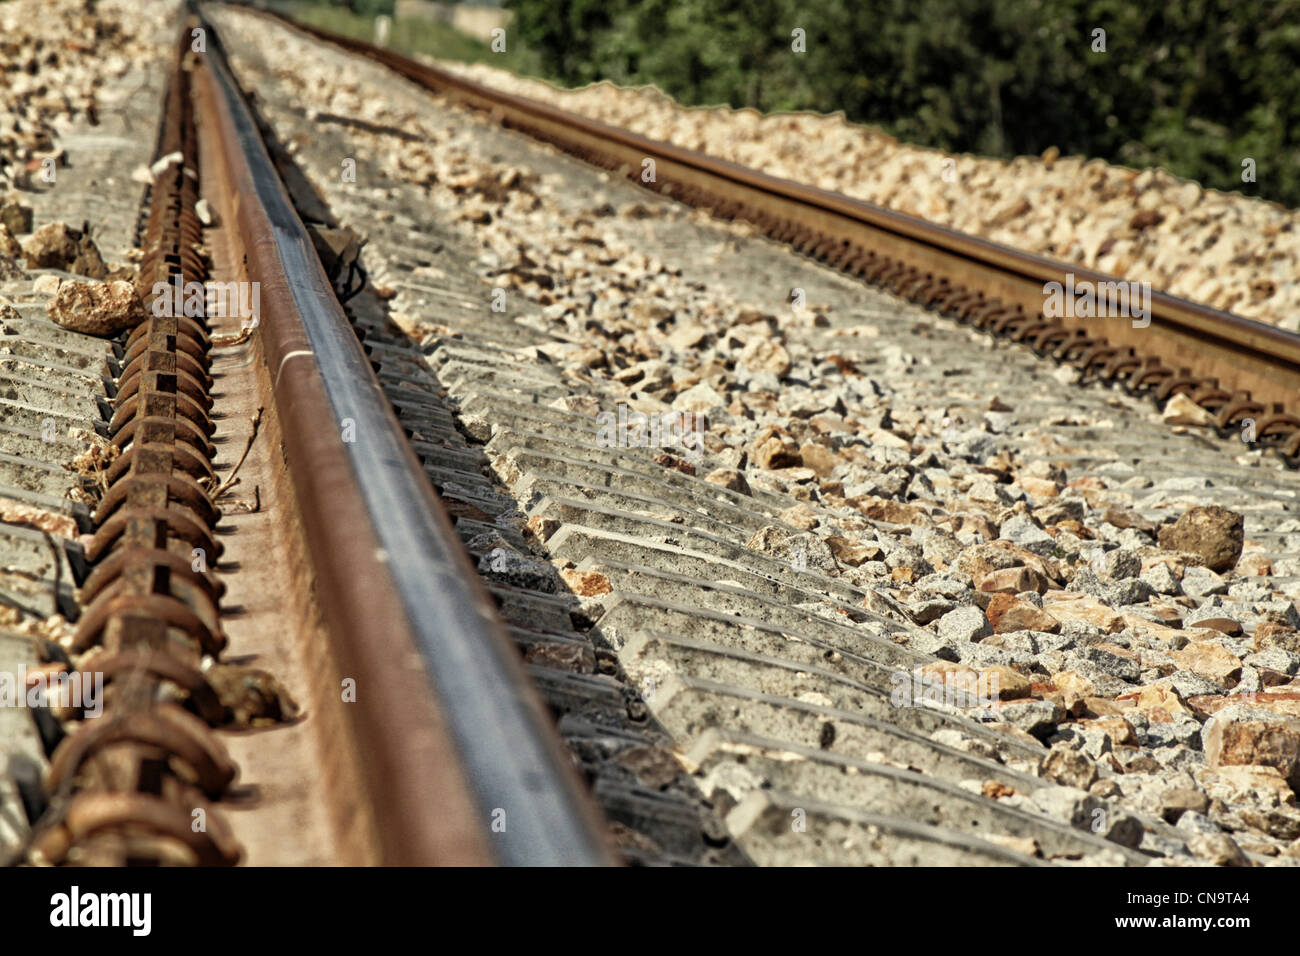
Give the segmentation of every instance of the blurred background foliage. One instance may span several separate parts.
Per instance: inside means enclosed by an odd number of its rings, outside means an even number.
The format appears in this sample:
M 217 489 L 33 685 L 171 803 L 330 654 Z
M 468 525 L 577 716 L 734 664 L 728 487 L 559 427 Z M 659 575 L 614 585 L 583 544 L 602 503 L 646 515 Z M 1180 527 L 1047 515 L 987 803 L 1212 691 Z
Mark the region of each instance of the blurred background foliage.
M 407 55 L 425 55 L 436 58 L 469 62 L 486 62 L 511 71 L 539 75 L 536 56 L 526 56 L 517 43 L 507 42 L 506 54 L 494 53 L 487 42 L 458 30 L 436 18 L 412 16 L 394 18 L 396 0 L 252 0 L 252 4 L 275 10 L 306 24 L 369 42 L 375 42 L 374 17 L 381 14 L 392 18 L 388 46 Z
M 605 79 L 621 84 L 654 84 L 684 104 L 845 113 L 911 143 L 994 156 L 1040 153 L 1049 147 L 1133 166 L 1159 166 L 1208 186 L 1300 206 L 1300 0 L 1185 0 L 1165 5 L 1144 0 L 505 0 L 513 14 L 508 59 L 490 54 L 483 45 L 443 56 L 481 60 L 572 86 Z M 392 0 L 344 0 L 343 4 L 371 14 L 392 7 Z M 1242 159 L 1255 159 L 1257 183 L 1242 183 Z M 806 31 L 806 53 L 792 53 L 792 30 Z M 1105 29 L 1105 52 L 1094 52 L 1094 29 Z

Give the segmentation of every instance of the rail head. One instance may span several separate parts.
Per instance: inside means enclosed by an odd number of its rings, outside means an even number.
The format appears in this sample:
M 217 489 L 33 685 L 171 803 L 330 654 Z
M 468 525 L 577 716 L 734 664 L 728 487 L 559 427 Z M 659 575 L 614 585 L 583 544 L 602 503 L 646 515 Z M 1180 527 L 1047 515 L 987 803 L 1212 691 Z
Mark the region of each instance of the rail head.
M 285 421 L 286 450 L 295 484 L 305 483 L 305 534 L 329 592 L 319 596 L 328 613 L 326 623 L 354 652 L 350 660 L 373 675 L 368 728 L 380 753 L 373 756 L 396 792 L 390 802 L 415 819 L 396 829 L 388 858 L 395 862 L 428 862 L 439 850 L 425 831 L 448 809 L 436 801 L 446 789 L 439 777 L 461 773 L 468 785 L 477 829 L 458 849 L 457 863 L 477 856 L 486 845 L 492 860 L 509 865 L 602 865 L 612 863 L 603 828 L 445 512 L 412 450 L 318 260 L 314 247 L 290 200 L 225 59 L 217 30 L 206 22 L 214 115 L 238 198 L 238 213 L 251 276 L 262 283 L 264 350 Z M 433 753 L 413 712 L 440 719 L 455 742 L 457 767 L 444 766 L 448 753 Z M 498 811 L 504 811 L 505 827 L 491 826 Z M 424 839 L 424 854 L 408 843 Z

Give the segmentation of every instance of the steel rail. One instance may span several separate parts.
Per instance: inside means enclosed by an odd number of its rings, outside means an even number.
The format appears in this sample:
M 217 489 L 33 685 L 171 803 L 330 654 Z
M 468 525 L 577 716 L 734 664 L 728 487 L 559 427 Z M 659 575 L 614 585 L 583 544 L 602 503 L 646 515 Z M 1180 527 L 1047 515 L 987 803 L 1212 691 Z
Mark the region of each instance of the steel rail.
M 454 530 L 420 466 L 343 311 L 259 134 L 256 123 L 225 60 L 218 31 L 205 21 L 208 39 L 203 82 L 213 106 L 208 121 L 223 144 L 251 279 L 261 282 L 263 348 L 282 421 L 290 473 L 303 508 L 302 523 L 312 557 L 322 576 L 319 595 L 326 624 L 351 674 L 365 673 L 367 691 L 352 704 L 377 795 L 387 862 L 480 862 L 484 845 L 494 861 L 508 865 L 598 865 L 612 863 L 602 824 Z M 460 799 L 449 780 L 463 773 L 473 806 L 471 833 L 446 834 L 436 821 L 449 810 L 441 798 Z M 438 751 L 430 723 L 442 723 L 455 743 L 455 755 Z
M 1150 325 L 1134 325 L 1131 316 L 1043 316 L 1048 282 L 1100 285 L 1127 280 L 1028 253 L 843 195 L 777 177 L 647 137 L 517 95 L 498 90 L 385 49 L 296 22 L 280 14 L 257 11 L 308 35 L 373 59 L 418 84 L 490 113 L 505 126 L 529 133 L 596 164 L 621 171 L 637 182 L 645 157 L 656 160 L 656 182 L 644 184 L 671 197 L 708 208 L 721 217 L 750 220 L 768 234 L 850 273 L 881 281 L 909 297 L 1026 342 L 1114 379 L 1122 378 L 1164 400 L 1183 392 L 1215 414 L 1220 429 L 1232 428 L 1250 415 L 1259 419 L 1261 438 L 1269 429 L 1286 456 L 1300 455 L 1300 422 L 1295 405 L 1300 392 L 1300 337 L 1266 324 L 1153 290 L 1150 297 Z

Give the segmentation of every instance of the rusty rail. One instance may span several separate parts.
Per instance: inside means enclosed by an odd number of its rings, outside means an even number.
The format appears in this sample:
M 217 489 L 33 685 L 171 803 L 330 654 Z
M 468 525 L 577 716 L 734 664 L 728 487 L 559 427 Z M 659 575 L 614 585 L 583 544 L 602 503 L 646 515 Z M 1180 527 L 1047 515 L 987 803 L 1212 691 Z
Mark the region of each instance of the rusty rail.
M 1149 327 L 1135 327 L 1127 317 L 1044 316 L 1046 282 L 1109 283 L 1118 278 L 1047 259 L 852 198 L 792 182 L 642 136 L 520 96 L 503 92 L 387 50 L 261 11 L 309 35 L 380 62 L 418 84 L 490 114 L 506 127 L 517 129 L 677 200 L 705 209 L 721 219 L 747 220 L 763 233 L 844 272 L 884 286 L 903 297 L 993 333 L 1029 344 L 1039 353 L 1082 368 L 1086 376 L 1114 382 L 1163 402 L 1181 393 L 1212 413 L 1222 435 L 1253 419 L 1257 439 L 1295 465 L 1300 457 L 1300 422 L 1295 404 L 1300 393 L 1300 336 L 1153 290 Z M 656 180 L 642 183 L 642 159 L 655 159 Z
M 355 802 L 339 813 L 373 845 L 368 856 L 381 863 L 571 865 L 612 863 L 603 827 L 442 507 L 403 433 L 265 149 L 211 24 L 188 16 L 178 42 L 157 143 L 138 283 L 145 296 L 147 319 L 130 332 L 108 433 L 116 450 L 86 556 L 94 568 L 81 589 L 85 605 L 71 646 L 83 675 L 102 674 L 104 713 L 93 720 L 94 702 L 60 712 L 74 727 L 55 748 L 45 782 L 49 805 L 35 829 L 31 859 L 50 864 L 234 865 L 244 854 L 218 809 L 239 773 L 214 731 L 230 717 L 203 670 L 227 645 L 221 624 L 215 489 L 209 323 L 154 296 L 155 283 L 204 283 L 203 227 L 196 214 L 201 172 L 229 231 L 241 277 L 260 284 L 262 320 L 255 337 L 289 475 L 293 535 L 306 552 L 304 586 L 312 589 L 330 646 L 316 649 L 355 683 L 356 695 L 333 724 L 348 738 L 327 742 L 355 783 Z M 194 26 L 206 31 L 206 50 L 191 49 Z
M 346 708 L 386 863 L 604 864 L 611 862 L 604 829 L 491 602 L 386 398 L 271 160 L 225 60 L 217 30 L 205 22 L 210 48 L 200 80 L 212 109 L 204 124 L 222 145 L 229 182 L 229 216 L 243 245 L 249 278 L 260 283 L 264 314 L 260 344 L 274 394 L 304 538 L 317 576 L 317 596 L 336 657 L 358 686 L 357 701 Z
M 145 299 L 149 317 L 129 334 L 108 433 L 119 454 L 108 469 L 106 490 L 94 514 L 96 530 L 86 554 L 94 569 L 80 589 L 84 607 L 70 649 L 81 655 L 81 687 L 93 685 L 90 674 L 103 675 L 103 711 L 95 720 L 80 720 L 54 751 L 45 783 L 54 818 L 38 828 L 35 857 L 45 862 L 102 865 L 133 863 L 232 865 L 242 853 L 212 802 L 219 799 L 236 779 L 237 769 L 211 729 L 223 721 L 222 707 L 200 668 L 204 656 L 217 657 L 225 645 L 217 609 L 224 588 L 208 568 L 222 552 L 213 530 L 219 513 L 208 492 L 212 480 L 210 340 L 205 320 L 153 307 L 154 295 Z M 155 155 L 162 167 L 151 187 L 140 287 L 151 290 L 155 283 L 202 282 L 207 274 L 196 248 L 202 229 L 193 209 L 197 198 L 197 142 L 186 61 L 188 43 L 178 44 Z M 73 717 L 84 716 L 89 702 L 83 696 Z

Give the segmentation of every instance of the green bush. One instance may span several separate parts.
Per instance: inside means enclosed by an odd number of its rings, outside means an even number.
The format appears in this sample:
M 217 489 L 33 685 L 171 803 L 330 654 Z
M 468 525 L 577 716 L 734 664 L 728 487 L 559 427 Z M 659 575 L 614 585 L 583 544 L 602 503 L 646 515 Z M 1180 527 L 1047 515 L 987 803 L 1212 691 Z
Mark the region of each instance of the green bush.
M 524 53 L 546 76 L 571 85 L 605 78 L 620 83 L 654 83 L 684 103 L 750 106 L 766 111 L 790 109 L 843 110 L 852 120 L 873 123 L 912 143 L 997 156 L 1040 153 L 1048 147 L 1132 165 L 1158 165 L 1209 186 L 1300 205 L 1300 0 L 1270 0 L 1250 5 L 1231 0 L 1190 0 L 1164 6 L 1140 0 L 758 0 L 509 0 Z M 1249 157 L 1257 164 L 1257 183 L 1242 183 L 1242 160 Z M 806 31 L 806 54 L 791 52 L 791 30 Z M 1105 29 L 1105 52 L 1093 51 L 1093 30 Z
M 501 54 L 493 53 L 489 45 L 438 20 L 422 18 L 394 19 L 391 25 L 388 44 L 394 50 L 409 55 L 423 54 L 434 58 L 472 62 L 485 62 L 507 69 L 536 72 L 536 68 L 520 56 L 516 44 L 508 44 L 508 52 Z M 358 7 L 385 8 L 391 16 L 394 0 L 345 0 L 341 3 L 318 0 L 314 2 L 283 3 L 276 5 L 276 9 L 304 24 L 370 42 L 374 41 L 374 17 L 381 9 L 376 9 L 376 13 L 363 14 L 349 8 L 350 4 Z

